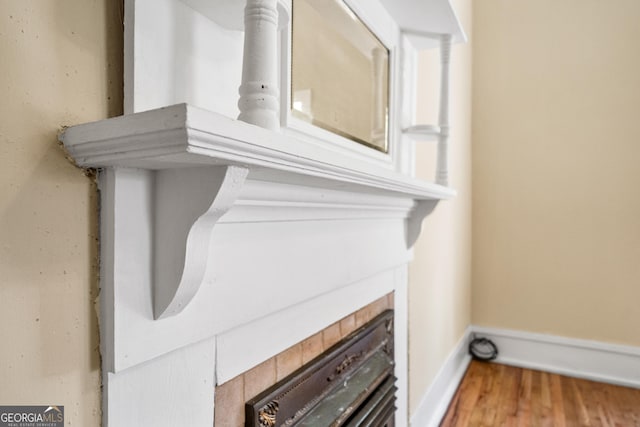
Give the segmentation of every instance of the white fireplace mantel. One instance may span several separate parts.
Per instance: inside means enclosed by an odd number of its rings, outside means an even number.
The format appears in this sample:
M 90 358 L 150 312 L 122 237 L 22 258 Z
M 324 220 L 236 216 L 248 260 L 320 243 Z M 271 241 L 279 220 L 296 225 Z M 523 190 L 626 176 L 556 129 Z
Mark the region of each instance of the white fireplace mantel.
M 80 167 L 100 168 L 101 214 L 101 347 L 104 373 L 105 425 L 158 425 L 188 416 L 189 425 L 201 425 L 203 419 L 210 419 L 213 385 L 226 381 L 389 292 L 396 292 L 396 342 L 400 408 L 406 408 L 406 267 L 423 220 L 441 200 L 455 196 L 452 189 L 397 173 L 389 166 L 342 153 L 283 132 L 268 130 L 185 104 L 177 105 L 67 128 L 60 138 Z M 199 411 L 159 413 L 155 402 L 188 399 Z M 286 334 L 273 333 L 286 326 Z M 162 416 L 149 422 L 149 414 Z
M 408 266 L 423 220 L 440 201 L 456 196 L 448 184 L 447 166 L 448 116 L 448 68 L 451 43 L 466 39 L 448 0 L 344 0 L 390 51 L 389 152 L 384 154 L 296 120 L 290 115 L 290 0 L 125 0 L 125 116 L 66 128 L 60 138 L 78 166 L 99 169 L 100 211 L 100 332 L 103 380 L 103 426 L 211 426 L 213 422 L 215 384 L 222 384 L 390 292 L 394 292 L 396 375 L 398 379 L 396 426 L 408 426 L 407 308 Z M 414 124 L 417 50 L 439 46 L 442 56 L 440 115 L 436 126 Z M 438 139 L 436 184 L 414 179 L 414 140 Z M 239 5 L 248 4 L 243 27 Z M 263 94 L 270 102 L 257 102 Z
M 243 214 L 242 221 L 316 220 L 334 218 L 361 218 L 381 216 L 383 211 L 406 217 L 405 245 L 410 248 L 419 235 L 423 218 L 434 209 L 438 201 L 454 197 L 455 191 L 447 187 L 418 180 L 371 163 L 337 156 L 332 151 L 279 132 L 268 130 L 184 104 L 173 106 L 73 127 L 65 131 L 61 137 L 67 149 L 79 166 L 99 168 L 128 168 L 153 170 L 153 182 L 145 196 L 154 202 L 153 246 L 151 260 L 153 273 L 154 311 L 156 319 L 172 316 L 182 311 L 192 299 L 202 283 L 209 258 L 209 242 L 215 224 L 237 204 L 243 206 L 243 190 L 248 180 L 262 183 L 261 199 L 269 206 L 269 213 Z M 296 183 L 297 193 L 282 194 L 282 184 Z M 325 191 L 321 201 L 315 192 L 300 190 L 310 187 Z M 335 199 L 337 194 L 348 197 L 348 201 Z

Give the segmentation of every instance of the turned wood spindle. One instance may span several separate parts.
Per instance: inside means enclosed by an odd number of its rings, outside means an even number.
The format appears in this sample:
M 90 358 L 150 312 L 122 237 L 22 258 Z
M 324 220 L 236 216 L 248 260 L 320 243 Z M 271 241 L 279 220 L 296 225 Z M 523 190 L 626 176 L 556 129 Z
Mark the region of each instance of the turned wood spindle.
M 242 79 L 242 83 L 239 89 L 240 98 L 238 104 L 240 111 L 239 120 L 273 130 L 279 129 L 278 63 L 278 21 L 277 0 L 247 0 L 244 15 L 245 28 Z

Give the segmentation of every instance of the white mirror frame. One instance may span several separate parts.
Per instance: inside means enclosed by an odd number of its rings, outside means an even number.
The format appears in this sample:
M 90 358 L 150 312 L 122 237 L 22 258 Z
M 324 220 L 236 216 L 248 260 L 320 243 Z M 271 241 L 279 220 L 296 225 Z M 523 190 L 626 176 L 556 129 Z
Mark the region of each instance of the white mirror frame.
M 365 161 L 400 172 L 397 168 L 398 152 L 400 148 L 401 128 L 398 124 L 398 112 L 401 107 L 400 95 L 401 55 L 400 51 L 401 33 L 396 23 L 386 11 L 381 4 L 375 1 L 359 0 L 344 0 L 344 2 L 384 45 L 389 50 L 389 98 L 388 153 L 382 152 L 363 145 L 297 118 L 291 113 L 291 75 L 292 55 L 291 51 L 292 29 L 292 19 L 281 34 L 281 71 L 280 95 L 281 115 L 281 128 L 283 132 L 287 132 L 313 144 L 328 145 L 339 155 Z

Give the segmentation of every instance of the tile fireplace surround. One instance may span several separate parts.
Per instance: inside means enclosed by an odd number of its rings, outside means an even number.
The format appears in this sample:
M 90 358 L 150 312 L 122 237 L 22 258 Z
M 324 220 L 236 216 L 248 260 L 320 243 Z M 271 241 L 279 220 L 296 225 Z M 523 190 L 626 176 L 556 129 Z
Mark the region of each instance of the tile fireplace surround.
M 408 265 L 424 219 L 440 201 L 454 197 L 456 192 L 447 186 L 446 160 L 449 50 L 452 43 L 465 38 L 448 0 L 344 0 L 390 51 L 389 153 L 378 152 L 326 131 L 296 122 L 290 113 L 290 0 L 248 0 L 243 21 L 244 1 L 210 0 L 125 0 L 125 116 L 67 128 L 59 137 L 78 166 L 97 169 L 100 198 L 100 331 L 103 383 L 103 426 L 108 427 L 211 427 L 214 423 L 216 394 L 241 374 L 247 375 L 277 355 L 374 303 L 393 293 L 395 374 L 398 388 L 395 426 L 408 426 L 407 319 Z M 417 50 L 439 46 L 443 55 L 439 126 L 414 125 Z M 437 184 L 414 179 L 414 136 L 438 140 Z M 242 86 L 259 91 L 239 104 L 269 119 L 267 124 L 238 119 L 238 89 L 245 78 L 255 79 Z
M 390 293 L 332 324 L 321 331 L 290 347 L 284 351 L 246 372 L 239 375 L 216 388 L 215 399 L 215 427 L 239 427 L 244 426 L 245 418 L 245 402 L 287 376 L 319 355 L 385 310 L 394 307 L 393 294 Z

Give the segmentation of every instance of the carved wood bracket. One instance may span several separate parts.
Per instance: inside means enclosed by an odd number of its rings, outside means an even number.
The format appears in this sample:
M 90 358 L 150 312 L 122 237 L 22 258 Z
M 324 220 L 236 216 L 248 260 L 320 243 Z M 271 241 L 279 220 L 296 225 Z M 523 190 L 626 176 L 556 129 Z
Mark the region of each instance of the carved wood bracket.
M 438 200 L 420 200 L 416 201 L 416 205 L 407 220 L 407 233 L 406 237 L 407 247 L 410 248 L 415 244 L 421 232 L 424 218 L 432 212 L 438 204 Z
M 154 192 L 155 196 L 155 215 L 154 233 L 156 241 L 154 255 L 154 317 L 158 319 L 174 316 L 183 310 L 195 295 L 203 281 L 209 255 L 209 246 L 213 229 L 217 222 L 234 204 L 249 172 L 247 168 L 235 166 L 168 169 L 155 172 Z

